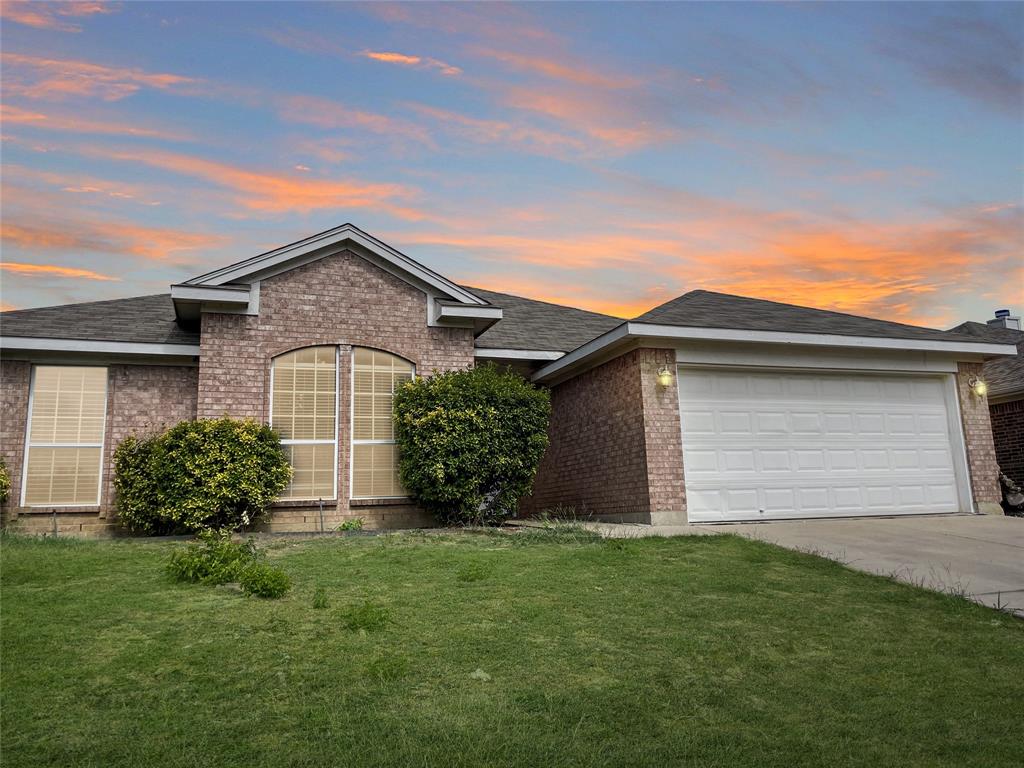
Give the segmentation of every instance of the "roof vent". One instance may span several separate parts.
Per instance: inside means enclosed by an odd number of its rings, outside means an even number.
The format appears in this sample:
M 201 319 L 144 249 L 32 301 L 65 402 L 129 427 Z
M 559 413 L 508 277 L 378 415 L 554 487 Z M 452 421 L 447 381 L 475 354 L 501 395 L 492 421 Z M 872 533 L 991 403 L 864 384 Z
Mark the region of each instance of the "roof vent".
M 1021 330 L 1021 322 L 1019 317 L 1011 316 L 1010 309 L 1002 309 L 994 311 L 994 319 L 988 321 L 987 325 L 994 327 L 999 327 L 1017 330 Z

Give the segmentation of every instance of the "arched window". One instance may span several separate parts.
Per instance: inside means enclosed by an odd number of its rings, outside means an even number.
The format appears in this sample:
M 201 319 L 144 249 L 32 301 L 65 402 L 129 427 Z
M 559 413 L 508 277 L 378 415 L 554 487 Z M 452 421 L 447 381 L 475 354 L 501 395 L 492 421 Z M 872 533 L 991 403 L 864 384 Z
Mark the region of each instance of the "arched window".
M 336 497 L 337 453 L 337 350 L 332 346 L 305 348 L 279 356 L 272 362 L 271 401 L 271 425 L 281 436 L 283 445 L 293 468 L 293 479 L 281 498 L 285 500 L 301 500 L 332 499 Z
M 407 495 L 398 478 L 397 453 L 392 415 L 393 395 L 396 387 L 414 376 L 414 367 L 408 361 L 388 353 L 370 349 L 356 348 L 353 353 L 352 478 L 351 497 L 356 498 L 375 498 L 402 497 Z

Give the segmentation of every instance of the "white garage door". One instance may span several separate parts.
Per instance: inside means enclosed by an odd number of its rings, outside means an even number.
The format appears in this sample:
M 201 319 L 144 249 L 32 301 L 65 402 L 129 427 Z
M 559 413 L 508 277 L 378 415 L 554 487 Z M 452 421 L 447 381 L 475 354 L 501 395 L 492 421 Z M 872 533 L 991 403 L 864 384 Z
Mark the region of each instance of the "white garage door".
M 940 377 L 696 369 L 680 368 L 679 380 L 688 517 L 693 522 L 958 512 L 959 506 L 944 382 Z

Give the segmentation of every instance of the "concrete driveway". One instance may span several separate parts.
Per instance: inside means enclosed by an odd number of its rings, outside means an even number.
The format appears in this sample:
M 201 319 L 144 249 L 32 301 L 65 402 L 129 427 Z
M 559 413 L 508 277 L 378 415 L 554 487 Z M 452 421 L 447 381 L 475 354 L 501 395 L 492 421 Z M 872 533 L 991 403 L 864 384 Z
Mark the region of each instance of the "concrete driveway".
M 702 533 L 732 533 L 831 558 L 854 568 L 941 591 L 963 594 L 980 603 L 1009 610 L 1024 617 L 1024 518 L 997 516 L 950 515 L 917 517 L 841 519 L 699 526 L 628 526 L 631 532 L 617 535 L 637 535 L 637 528 L 648 528 L 648 535 L 672 535 Z

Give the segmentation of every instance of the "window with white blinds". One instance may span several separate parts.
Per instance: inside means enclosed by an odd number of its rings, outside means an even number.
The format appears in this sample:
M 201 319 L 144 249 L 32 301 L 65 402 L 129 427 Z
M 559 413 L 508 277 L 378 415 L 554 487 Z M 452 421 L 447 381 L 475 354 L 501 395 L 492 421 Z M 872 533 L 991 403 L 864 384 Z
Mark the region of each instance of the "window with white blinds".
M 271 425 L 279 434 L 293 470 L 292 480 L 282 496 L 283 500 L 335 499 L 337 438 L 337 352 L 334 346 L 304 348 L 279 356 L 272 362 Z
M 105 424 L 107 388 L 107 369 L 103 367 L 36 366 L 33 371 L 26 460 L 23 487 L 23 504 L 27 506 L 90 506 L 99 504 L 101 467 Z
M 399 480 L 397 458 L 392 412 L 394 392 L 397 386 L 414 378 L 414 367 L 408 361 L 388 353 L 370 349 L 356 348 L 353 353 L 352 498 L 404 497 L 406 493 Z

